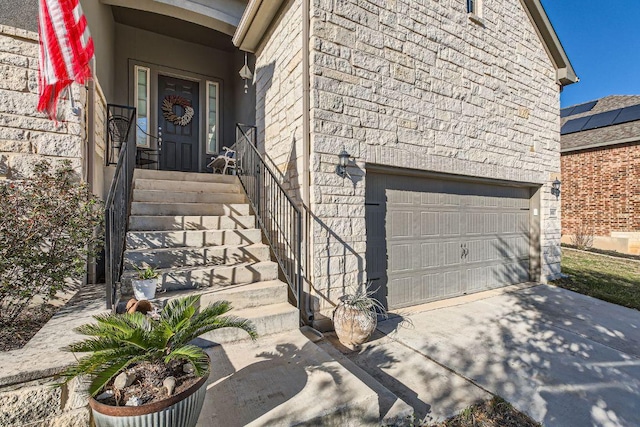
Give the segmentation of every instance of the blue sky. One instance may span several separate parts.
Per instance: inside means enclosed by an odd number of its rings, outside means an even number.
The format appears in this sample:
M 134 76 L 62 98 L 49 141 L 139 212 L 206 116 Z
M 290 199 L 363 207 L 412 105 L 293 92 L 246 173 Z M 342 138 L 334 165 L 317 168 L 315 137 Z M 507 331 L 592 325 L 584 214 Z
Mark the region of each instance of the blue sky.
M 542 0 L 543 5 L 564 47 L 581 82 L 566 87 L 561 95 L 561 106 L 564 107 L 600 98 L 609 95 L 631 94 L 640 95 L 640 0 Z

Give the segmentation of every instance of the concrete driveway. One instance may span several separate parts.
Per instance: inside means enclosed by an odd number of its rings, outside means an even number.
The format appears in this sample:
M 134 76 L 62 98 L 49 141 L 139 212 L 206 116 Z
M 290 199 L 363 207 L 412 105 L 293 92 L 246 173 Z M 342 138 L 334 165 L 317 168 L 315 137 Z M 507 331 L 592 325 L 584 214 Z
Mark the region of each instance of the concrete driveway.
M 465 386 L 480 395 L 488 391 L 502 397 L 546 426 L 640 426 L 640 312 L 547 285 L 513 287 L 421 306 L 418 312 L 401 311 L 399 316 L 380 323 L 378 328 L 384 335 L 351 359 L 371 372 L 377 363 L 371 355 L 382 353 L 413 354 L 412 359 L 395 357 L 406 372 L 385 385 L 390 389 L 413 389 L 414 402 L 407 402 L 416 406 L 424 392 L 416 389 L 416 376 L 424 366 L 440 365 L 451 376 L 466 379 Z M 423 408 L 437 409 L 438 401 L 424 402 Z M 428 390 L 434 386 L 423 382 L 419 387 Z M 449 386 L 448 394 L 456 389 Z

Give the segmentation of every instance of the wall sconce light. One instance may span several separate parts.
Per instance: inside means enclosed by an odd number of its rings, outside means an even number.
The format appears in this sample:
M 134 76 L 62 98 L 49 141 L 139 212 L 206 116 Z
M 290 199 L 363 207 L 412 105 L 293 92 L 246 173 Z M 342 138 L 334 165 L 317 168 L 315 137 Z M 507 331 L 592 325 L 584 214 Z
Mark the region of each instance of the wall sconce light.
M 338 155 L 338 164 L 336 169 L 336 173 L 342 177 L 344 178 L 347 174 L 347 167 L 351 156 L 343 147 L 343 149 Z
M 561 186 L 561 181 L 557 180 L 559 179 L 557 177 L 552 183 L 551 194 L 556 196 L 557 201 L 561 192 L 560 188 Z

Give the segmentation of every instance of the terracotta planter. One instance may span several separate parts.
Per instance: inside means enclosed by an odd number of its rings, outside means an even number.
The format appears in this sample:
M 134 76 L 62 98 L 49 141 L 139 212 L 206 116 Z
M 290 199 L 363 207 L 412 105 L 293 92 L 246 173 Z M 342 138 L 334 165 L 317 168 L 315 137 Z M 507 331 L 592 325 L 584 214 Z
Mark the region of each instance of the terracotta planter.
M 195 427 L 202 408 L 206 391 L 206 383 L 208 376 L 207 374 L 187 390 L 161 401 L 135 407 L 131 406 L 113 406 L 103 404 L 92 398 L 88 401 L 92 409 L 93 417 L 96 427 Z
M 363 311 L 341 302 L 334 311 L 333 316 L 333 321 L 336 334 L 342 344 L 352 349 L 357 349 L 371 337 L 377 325 L 377 314 L 373 311 Z

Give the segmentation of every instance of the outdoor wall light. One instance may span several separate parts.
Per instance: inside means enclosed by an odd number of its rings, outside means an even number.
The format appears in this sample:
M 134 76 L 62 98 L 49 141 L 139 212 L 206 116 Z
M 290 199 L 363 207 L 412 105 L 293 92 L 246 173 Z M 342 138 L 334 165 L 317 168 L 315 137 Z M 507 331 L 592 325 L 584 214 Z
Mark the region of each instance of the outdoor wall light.
M 336 172 L 339 175 L 344 178 L 347 174 L 347 167 L 351 156 L 343 147 L 343 149 L 339 155 L 338 153 L 338 158 L 339 158 L 337 167 Z
M 556 196 L 557 201 L 561 192 L 560 188 L 561 186 L 561 181 L 560 181 L 556 178 L 552 183 L 551 194 Z

